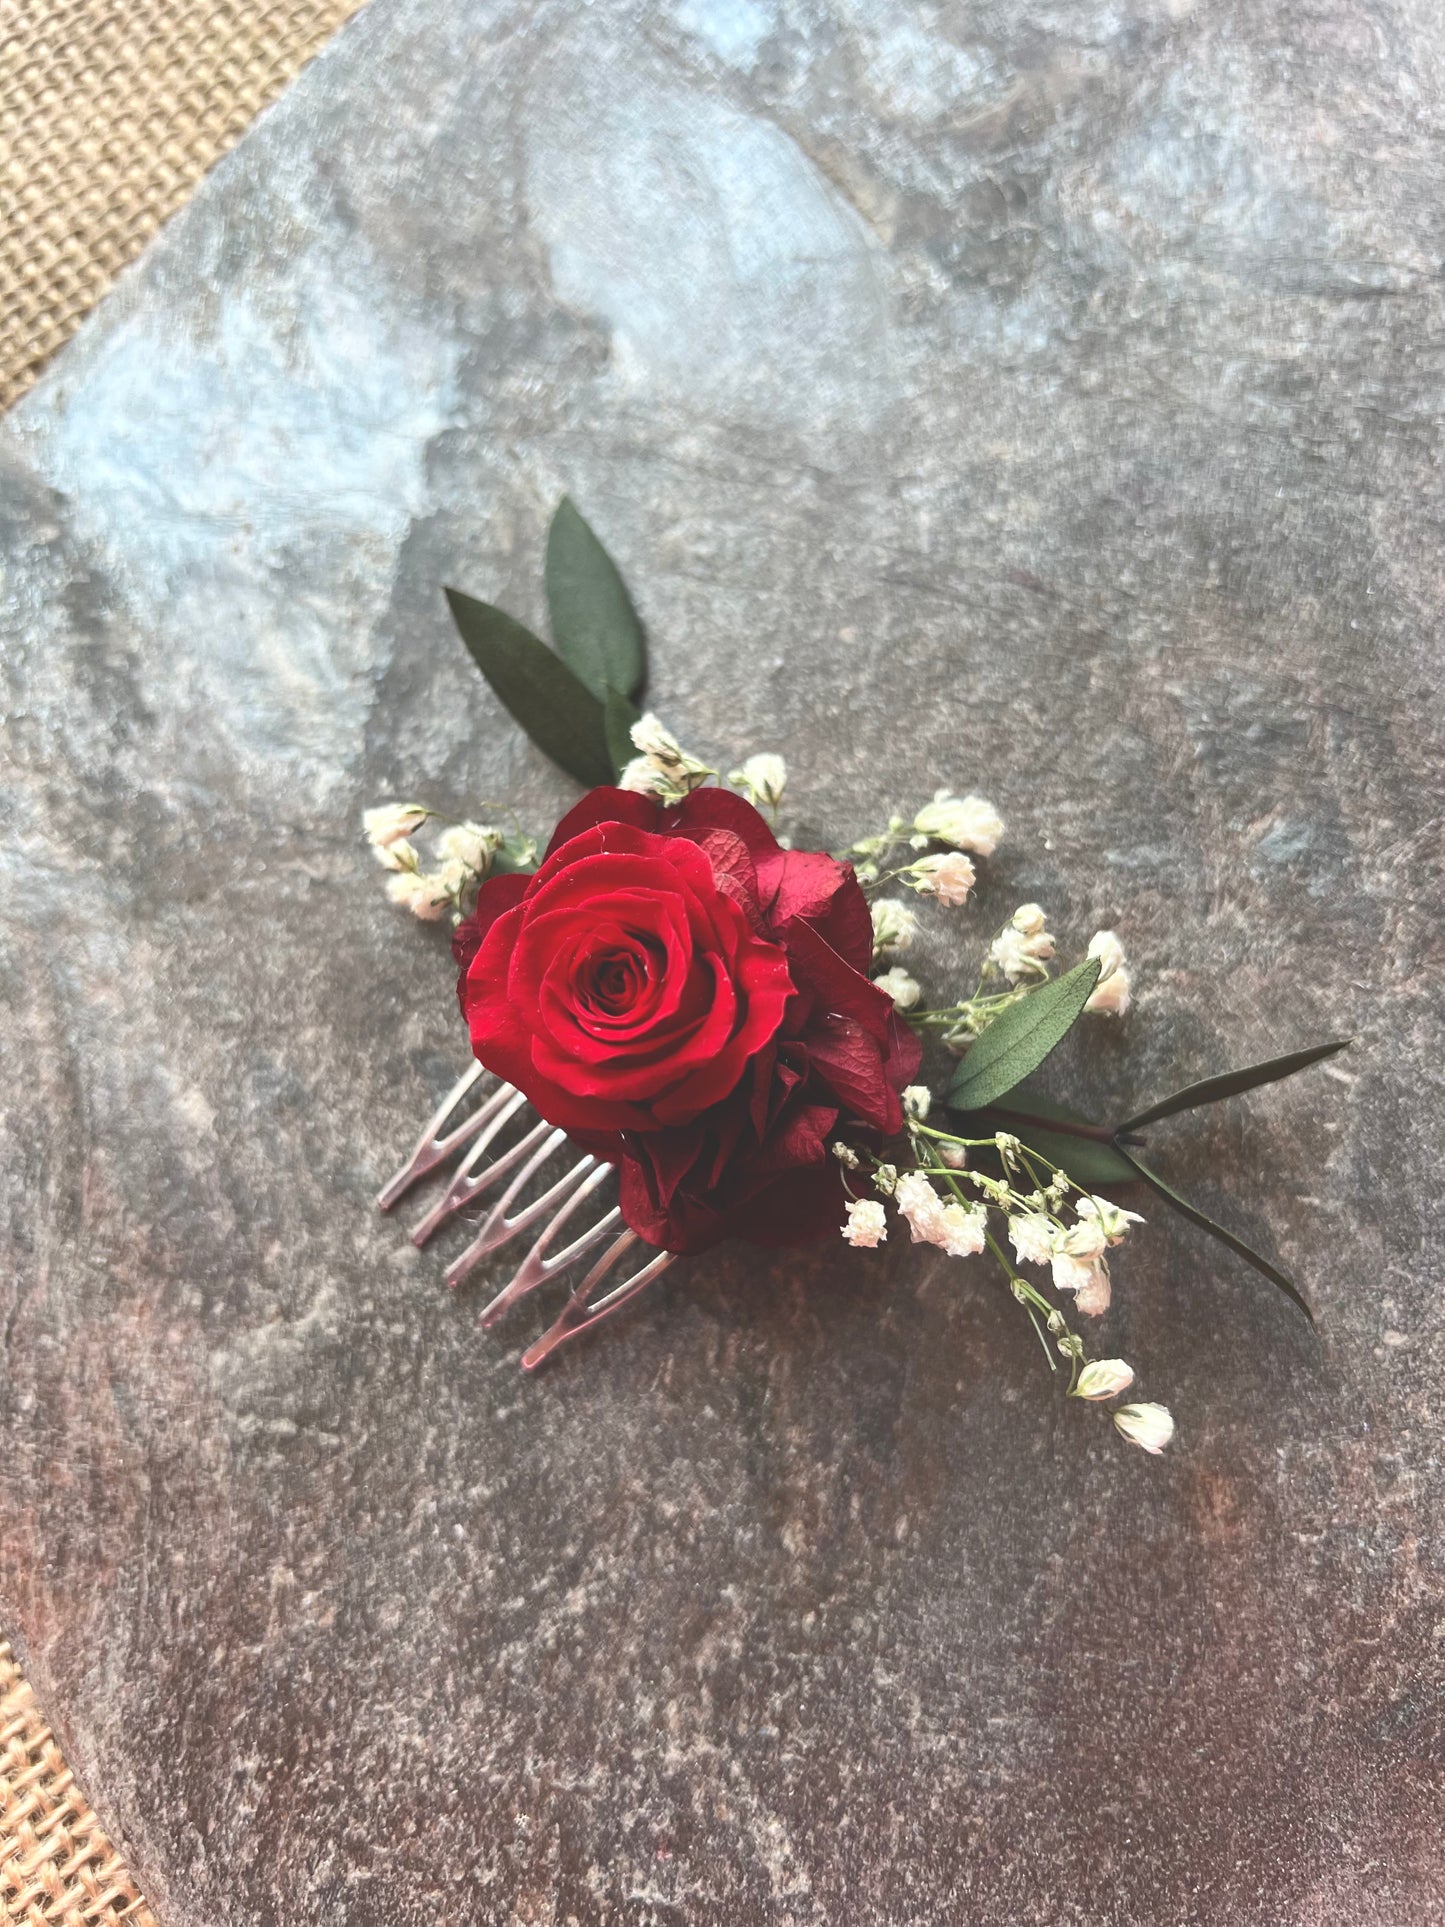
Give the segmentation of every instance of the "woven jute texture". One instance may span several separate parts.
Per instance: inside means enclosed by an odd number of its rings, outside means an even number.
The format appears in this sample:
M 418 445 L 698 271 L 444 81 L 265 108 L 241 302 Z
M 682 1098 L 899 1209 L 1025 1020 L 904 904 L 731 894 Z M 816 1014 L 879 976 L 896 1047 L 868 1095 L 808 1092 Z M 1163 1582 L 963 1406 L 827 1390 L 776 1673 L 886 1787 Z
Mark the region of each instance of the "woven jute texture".
M 9 406 L 213 163 L 361 0 L 0 0 L 0 411 Z
M 7 1643 L 0 1640 L 0 1898 L 7 1910 L 6 1919 L 32 1927 L 86 1927 L 128 1919 L 138 1927 L 155 1927 L 155 1920 L 77 1785 Z

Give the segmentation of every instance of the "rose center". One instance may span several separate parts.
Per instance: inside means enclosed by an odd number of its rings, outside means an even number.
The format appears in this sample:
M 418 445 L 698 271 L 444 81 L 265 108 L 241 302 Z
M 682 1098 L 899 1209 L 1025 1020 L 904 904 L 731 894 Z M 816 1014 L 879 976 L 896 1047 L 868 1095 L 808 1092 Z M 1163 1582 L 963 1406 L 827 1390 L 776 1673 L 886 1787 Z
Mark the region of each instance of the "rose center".
M 588 956 L 576 986 L 579 1013 L 604 1028 L 621 1020 L 638 1017 L 654 999 L 665 970 L 665 957 L 660 945 L 639 933 L 624 942 L 595 950 Z

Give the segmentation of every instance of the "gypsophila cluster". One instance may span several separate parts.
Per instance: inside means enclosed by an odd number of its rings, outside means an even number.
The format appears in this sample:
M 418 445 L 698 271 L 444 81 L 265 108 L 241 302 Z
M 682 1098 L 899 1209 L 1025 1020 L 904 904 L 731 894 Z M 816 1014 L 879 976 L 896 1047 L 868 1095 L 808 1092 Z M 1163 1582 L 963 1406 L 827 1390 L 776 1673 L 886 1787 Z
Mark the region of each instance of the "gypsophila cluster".
M 774 753 L 758 753 L 747 758 L 740 768 L 731 772 L 728 777 L 729 784 L 741 790 L 755 806 L 775 817 L 782 802 L 788 779 L 786 766 L 782 756 Z
M 424 921 L 459 920 L 472 908 L 479 883 L 495 869 L 529 870 L 536 865 L 536 841 L 517 830 L 511 831 L 472 821 L 448 822 L 436 812 L 416 804 L 386 804 L 363 812 L 362 830 L 377 861 L 389 872 L 386 888 L 390 900 Z M 414 838 L 427 825 L 439 826 L 429 853 L 423 853 Z
M 908 1168 L 841 1141 L 834 1146 L 851 1194 L 841 1234 L 854 1247 L 876 1248 L 888 1240 L 888 1200 L 914 1244 L 930 1245 L 949 1257 L 972 1257 L 988 1252 L 1000 1266 L 1012 1294 L 1031 1318 L 1052 1370 L 1068 1369 L 1068 1395 L 1092 1405 L 1109 1402 L 1134 1384 L 1134 1370 L 1121 1358 L 1088 1359 L 1084 1339 L 1071 1328 L 1064 1311 L 1022 1267 L 1046 1270 L 1054 1293 L 1072 1298 L 1075 1311 L 1097 1317 L 1110 1302 L 1106 1250 L 1119 1244 L 1141 1217 L 1079 1187 L 1005 1131 L 972 1140 L 929 1124 L 932 1097 L 920 1086 L 904 1092 L 905 1130 L 911 1164 Z M 1120 1436 L 1152 1453 L 1160 1452 L 1173 1434 L 1173 1419 L 1162 1405 L 1140 1404 L 1120 1407 L 1112 1415 Z M 970 1153 L 991 1153 L 1002 1176 L 972 1165 Z M 868 1174 L 874 1196 L 856 1188 Z
M 1097 984 L 1086 1004 L 1085 1009 L 1091 1013 L 1123 1016 L 1129 1008 L 1131 1000 L 1132 978 L 1121 942 L 1113 931 L 1100 931 L 1091 939 L 1087 955 L 1100 962 L 1101 968 Z
M 619 779 L 619 787 L 625 790 L 654 796 L 664 803 L 675 802 L 716 775 L 715 770 L 683 750 L 677 739 L 653 712 L 648 712 L 632 725 L 630 732 L 632 744 L 637 753 L 624 769 Z
M 966 1138 L 932 1123 L 932 1093 L 918 1085 L 903 1092 L 907 1159 L 891 1149 L 886 1160 L 862 1146 L 834 1145 L 851 1193 L 842 1235 L 851 1245 L 873 1249 L 888 1240 L 888 1201 L 913 1242 L 952 1257 L 990 1254 L 1034 1325 L 1053 1370 L 1064 1360 L 1070 1395 L 1089 1404 L 1106 1403 L 1133 1385 L 1133 1369 L 1120 1359 L 1090 1360 L 1063 1307 L 1092 1319 L 1108 1310 L 1112 1287 L 1107 1255 L 1140 1217 L 1084 1190 L 1005 1130 L 984 1138 Z M 898 959 L 919 949 L 924 931 L 918 913 L 899 895 L 874 894 L 871 902 L 877 987 L 889 997 L 898 1015 L 960 1056 L 1008 1009 L 1052 981 L 1058 947 L 1044 907 L 1032 901 L 1021 905 L 986 945 L 974 993 L 956 1003 L 926 1008 L 919 979 Z M 1005 829 L 997 811 L 984 798 L 941 790 L 913 816 L 893 815 L 884 831 L 861 839 L 848 851 L 866 891 L 904 888 L 950 911 L 967 906 L 979 882 L 973 858 L 993 855 Z M 1121 942 L 1111 930 L 1095 935 L 1087 952 L 1101 967 L 1085 1009 L 1121 1017 L 1129 1006 L 1132 981 Z M 1121 1437 L 1157 1453 L 1172 1434 L 1172 1420 L 1163 1406 L 1133 1405 L 1112 1414 Z

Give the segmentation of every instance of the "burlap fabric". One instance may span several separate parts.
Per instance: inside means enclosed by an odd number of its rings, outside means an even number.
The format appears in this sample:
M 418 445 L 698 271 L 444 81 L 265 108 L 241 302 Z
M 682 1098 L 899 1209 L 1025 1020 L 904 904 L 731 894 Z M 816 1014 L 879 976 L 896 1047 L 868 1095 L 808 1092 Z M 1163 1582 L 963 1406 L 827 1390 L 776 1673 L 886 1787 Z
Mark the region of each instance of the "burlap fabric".
M 16 400 L 126 265 L 185 199 L 198 180 L 358 4 L 360 0 L 0 0 L 0 411 Z
M 154 1918 L 73 1777 L 7 1642 L 0 1641 L 0 1895 L 9 1919 L 29 1927 L 85 1927 L 127 1919 L 141 1927 L 155 1927 Z

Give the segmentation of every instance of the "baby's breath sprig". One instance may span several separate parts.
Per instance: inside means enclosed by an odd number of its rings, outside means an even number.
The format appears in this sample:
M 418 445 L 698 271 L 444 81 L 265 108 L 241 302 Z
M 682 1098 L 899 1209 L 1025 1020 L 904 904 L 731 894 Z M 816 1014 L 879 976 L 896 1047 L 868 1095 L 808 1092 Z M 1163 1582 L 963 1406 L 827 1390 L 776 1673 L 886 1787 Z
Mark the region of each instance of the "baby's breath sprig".
M 933 1100 L 925 1087 L 915 1086 L 903 1092 L 908 1164 L 839 1142 L 834 1147 L 850 1198 L 842 1234 L 851 1245 L 874 1248 L 888 1239 L 886 1204 L 858 1192 L 852 1179 L 869 1169 L 874 1190 L 894 1205 L 915 1243 L 931 1244 L 952 1256 L 992 1255 L 1011 1294 L 1029 1317 L 1052 1373 L 1063 1359 L 1069 1373 L 1066 1393 L 1089 1403 L 1107 1402 L 1133 1383 L 1133 1369 L 1119 1359 L 1091 1360 L 1083 1337 L 1072 1328 L 1066 1315 L 1024 1271 L 1026 1263 L 1049 1265 L 1055 1291 L 1073 1292 L 1078 1311 L 1096 1315 L 1108 1306 L 1107 1248 L 1118 1243 L 1139 1217 L 1087 1192 L 1003 1130 L 988 1137 L 967 1137 L 928 1123 Z M 1154 1408 L 1163 1418 L 1120 1422 L 1121 1435 L 1159 1451 L 1173 1425 L 1164 1407 Z M 1004 1175 L 977 1168 L 970 1153 L 992 1152 Z
M 514 818 L 510 831 L 470 820 L 451 822 L 432 809 L 416 804 L 386 804 L 363 812 L 362 829 L 376 858 L 391 874 L 387 880 L 388 897 L 423 921 L 438 921 L 450 912 L 454 922 L 461 920 L 472 908 L 480 882 L 495 870 L 529 871 L 536 867 L 537 844 Z M 434 842 L 430 867 L 425 867 L 413 837 L 427 823 L 444 825 Z
M 943 1044 L 956 1055 L 961 1055 L 992 1021 L 1050 979 L 1049 964 L 1055 953 L 1055 940 L 1048 931 L 1046 913 L 1035 903 L 1021 906 L 995 936 L 984 957 L 972 995 L 954 1004 L 917 1010 L 910 1020 L 916 1028 L 940 1031 Z M 997 988 L 1000 979 L 1006 980 L 1008 988 Z
M 920 809 L 911 821 L 896 813 L 890 816 L 885 830 L 859 840 L 842 853 L 843 860 L 852 860 L 860 883 L 869 891 L 893 880 L 904 880 L 923 894 L 936 894 L 945 902 L 963 903 L 974 881 L 972 864 L 958 863 L 940 855 L 890 868 L 894 856 L 906 849 L 927 850 L 931 844 L 942 844 L 953 852 L 991 857 L 1004 833 L 1004 823 L 993 806 L 977 794 L 958 798 L 945 789 L 938 789 L 932 802 Z
M 740 789 L 754 806 L 767 814 L 772 822 L 776 822 L 788 779 L 786 764 L 782 756 L 774 753 L 764 752 L 750 755 L 739 768 L 729 773 L 727 780 L 732 787 Z
M 636 753 L 618 777 L 618 786 L 625 790 L 655 797 L 664 804 L 675 803 L 719 774 L 716 770 L 684 750 L 678 740 L 655 713 L 649 711 L 630 727 L 630 738 Z

